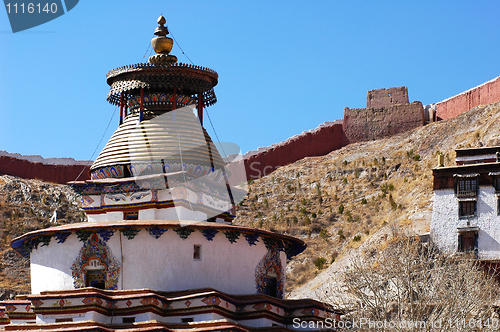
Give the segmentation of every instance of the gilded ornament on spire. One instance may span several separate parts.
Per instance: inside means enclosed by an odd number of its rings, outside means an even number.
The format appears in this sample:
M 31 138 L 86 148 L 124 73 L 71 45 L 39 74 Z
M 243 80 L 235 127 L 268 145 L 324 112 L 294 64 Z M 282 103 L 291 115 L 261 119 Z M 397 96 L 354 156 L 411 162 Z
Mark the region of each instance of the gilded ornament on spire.
M 150 57 L 149 62 L 156 65 L 165 64 L 171 64 L 177 62 L 177 57 L 169 54 L 171 52 L 173 45 L 173 39 L 167 36 L 169 33 L 168 29 L 165 25 L 167 20 L 162 16 L 157 19 L 158 25 L 154 32 L 155 37 L 150 41 L 154 50 L 157 54 Z

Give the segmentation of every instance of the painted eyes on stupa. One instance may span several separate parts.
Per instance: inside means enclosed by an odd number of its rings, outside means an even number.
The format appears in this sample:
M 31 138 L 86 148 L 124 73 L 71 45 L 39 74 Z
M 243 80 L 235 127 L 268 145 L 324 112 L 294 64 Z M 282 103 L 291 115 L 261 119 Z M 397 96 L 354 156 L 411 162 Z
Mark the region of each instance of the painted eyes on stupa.
M 106 197 L 115 202 L 125 201 L 130 200 L 128 201 L 138 200 L 142 199 L 150 194 L 151 193 L 146 191 L 144 192 L 136 192 L 129 194 L 122 194 L 106 195 L 108 196 Z M 128 200 L 127 197 L 131 197 Z
M 143 198 L 149 195 L 151 193 L 147 192 L 136 192 L 131 195 L 131 200 L 138 200 Z
M 116 201 L 114 202 L 124 201 L 126 200 L 126 196 L 123 194 L 116 194 L 114 195 L 107 195 L 107 199 L 108 198 L 111 200 Z

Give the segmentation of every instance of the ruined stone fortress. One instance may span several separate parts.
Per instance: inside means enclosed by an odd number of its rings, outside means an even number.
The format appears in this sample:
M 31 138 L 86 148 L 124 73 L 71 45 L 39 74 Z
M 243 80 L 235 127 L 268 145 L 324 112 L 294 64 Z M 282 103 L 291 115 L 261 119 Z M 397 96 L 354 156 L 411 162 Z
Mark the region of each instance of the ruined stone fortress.
M 423 104 L 418 101 L 409 103 L 407 86 L 385 89 L 379 89 L 368 91 L 367 96 L 366 108 L 360 109 L 349 109 L 347 106 L 344 110 L 343 129 L 346 144 L 376 139 L 389 136 L 410 130 L 426 124 Z
M 277 144 L 246 153 L 244 157 L 245 168 L 248 178 L 259 178 L 270 173 L 279 167 L 289 164 L 306 157 L 325 155 L 349 144 L 391 136 L 425 125 L 430 122 L 452 118 L 479 105 L 484 105 L 500 101 L 500 76 L 492 80 L 437 103 L 425 106 L 419 101 L 409 102 L 408 91 L 407 87 L 394 87 L 387 89 L 368 90 L 366 108 L 358 109 L 344 108 L 344 119 L 323 123 L 317 128 L 295 136 Z M 49 165 L 0 155 L 0 174 L 7 174 L 27 178 L 34 178 L 59 183 L 65 183 L 73 180 L 85 165 Z M 84 171 L 80 176 L 80 180 L 90 179 L 88 172 Z

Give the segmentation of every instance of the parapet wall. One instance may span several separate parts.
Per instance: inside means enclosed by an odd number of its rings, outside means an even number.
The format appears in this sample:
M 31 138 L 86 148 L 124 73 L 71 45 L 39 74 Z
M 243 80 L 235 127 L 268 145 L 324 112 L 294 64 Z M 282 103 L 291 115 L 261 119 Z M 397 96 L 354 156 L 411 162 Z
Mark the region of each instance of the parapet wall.
M 468 111 L 474 107 L 481 105 L 485 105 L 500 101 L 500 76 L 492 80 L 440 102 L 436 104 L 436 113 L 437 119 L 446 119 L 453 118 L 464 112 Z
M 367 96 L 366 108 L 383 108 L 398 104 L 409 104 L 408 89 L 404 86 L 399 87 L 393 87 L 386 89 L 384 88 L 380 89 L 376 89 L 368 91 Z
M 390 136 L 410 130 L 425 125 L 424 111 L 422 103 L 417 101 L 410 104 L 400 104 L 382 108 L 374 108 L 354 109 L 344 108 L 344 114 L 343 129 L 346 139 L 347 144 L 377 139 Z
M 327 125 L 321 126 L 314 130 L 294 137 L 260 153 L 253 154 L 244 159 L 246 173 L 248 178 L 256 179 L 271 173 L 278 167 L 290 164 L 306 157 L 326 155 L 332 151 L 339 149 L 345 145 L 345 138 L 343 132 L 343 128 L 342 121 L 337 121 Z
M 5 174 L 23 178 L 34 179 L 55 183 L 64 184 L 70 181 L 74 181 L 82 171 L 80 178 L 78 180 L 86 180 L 90 179 L 87 165 L 55 165 L 45 164 L 38 162 L 31 162 L 27 160 L 15 158 L 7 156 L 0 156 L 0 174 Z M 87 168 L 82 173 L 83 167 Z

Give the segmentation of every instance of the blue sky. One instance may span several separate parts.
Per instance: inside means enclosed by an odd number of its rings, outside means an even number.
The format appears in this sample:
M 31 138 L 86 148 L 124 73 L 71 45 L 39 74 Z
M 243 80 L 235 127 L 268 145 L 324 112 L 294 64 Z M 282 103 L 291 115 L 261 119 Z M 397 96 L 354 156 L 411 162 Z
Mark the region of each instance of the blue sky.
M 427 104 L 440 101 L 500 75 L 498 19 L 500 1 L 260 1 L 164 1 L 98 1 L 81 0 L 72 11 L 48 23 L 16 34 L 12 34 L 5 9 L 0 11 L 0 114 L 1 118 L 0 149 L 16 153 L 80 159 L 90 159 L 116 108 L 105 101 L 109 88 L 104 77 L 108 71 L 124 65 L 145 62 L 151 50 L 150 43 L 158 16 L 163 13 L 170 30 L 194 64 L 211 68 L 219 72 L 219 83 L 215 90 L 219 102 L 208 110 L 219 139 L 239 144 L 243 152 L 279 142 L 325 122 L 343 118 L 343 107 L 356 108 L 365 107 L 367 90 L 404 85 L 408 87 L 410 100 Z M 99 152 L 118 125 L 118 111 L 96 152 Z M 182 62 L 190 62 L 175 44 L 172 53 Z M 216 140 L 209 122 L 204 121 L 209 133 Z

